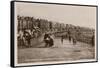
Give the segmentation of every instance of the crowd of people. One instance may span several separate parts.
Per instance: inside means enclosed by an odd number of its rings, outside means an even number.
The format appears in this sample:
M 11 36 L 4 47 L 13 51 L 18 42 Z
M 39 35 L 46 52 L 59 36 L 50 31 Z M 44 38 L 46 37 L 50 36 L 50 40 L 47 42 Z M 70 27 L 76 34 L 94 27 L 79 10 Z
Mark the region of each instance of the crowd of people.
M 25 46 L 29 47 L 33 44 L 31 44 L 31 39 L 34 39 L 35 40 L 42 36 L 44 34 L 44 32 L 45 34 L 43 40 L 45 44 L 45 47 L 51 47 L 53 46 L 55 41 L 54 40 L 51 36 L 51 34 L 54 34 L 55 37 L 59 37 L 61 38 L 61 42 L 63 45 L 63 40 L 66 38 L 67 37 L 70 43 L 71 42 L 74 44 L 72 45 L 76 45 L 77 43 L 77 41 L 79 41 L 87 43 L 91 44 L 90 43 L 94 46 L 95 45 L 94 41 L 95 43 L 95 35 L 93 34 L 94 30 L 92 29 L 87 28 L 83 27 L 76 26 L 69 24 L 58 23 L 54 23 L 54 22 L 43 19 L 37 19 L 33 17 L 29 17 L 25 16 L 26 17 L 22 16 L 18 16 L 18 29 L 17 33 L 18 37 L 17 35 L 18 40 L 17 38 L 18 42 L 18 46 Z M 47 31 L 52 33 L 46 33 L 45 32 Z M 65 34 L 67 36 L 65 38 Z M 64 34 L 62 33 L 66 33 Z
M 74 46 L 75 44 L 76 46 L 77 42 L 81 42 L 85 43 L 90 44 L 93 46 L 95 45 L 95 34 L 94 33 L 89 37 L 87 36 L 83 36 L 84 34 L 82 34 L 78 31 L 74 30 L 75 31 L 69 30 L 64 34 L 62 34 L 60 35 L 61 39 L 61 43 L 63 44 L 63 40 L 65 39 L 69 40 L 69 43 L 73 43 Z M 81 37 L 82 35 L 83 37 Z M 80 41 L 80 39 L 81 39 L 81 40 Z M 86 43 L 86 41 L 87 41 L 87 42 Z

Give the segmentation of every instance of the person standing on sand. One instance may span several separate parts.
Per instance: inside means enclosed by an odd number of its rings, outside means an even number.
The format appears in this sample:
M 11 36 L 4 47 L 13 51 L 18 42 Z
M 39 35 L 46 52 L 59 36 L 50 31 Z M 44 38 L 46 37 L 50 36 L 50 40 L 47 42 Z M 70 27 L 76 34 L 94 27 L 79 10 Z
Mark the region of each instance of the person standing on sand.
M 73 44 L 74 45 L 76 45 L 77 41 L 76 36 L 74 35 L 72 36 Z
M 96 45 L 95 44 L 95 37 L 93 33 L 92 39 L 91 43 L 92 41 L 92 46 Z
M 63 45 L 63 41 L 64 37 L 62 34 L 61 38 L 61 42 Z
M 68 30 L 68 39 L 70 43 L 72 39 L 71 35 L 72 35 L 70 30 Z

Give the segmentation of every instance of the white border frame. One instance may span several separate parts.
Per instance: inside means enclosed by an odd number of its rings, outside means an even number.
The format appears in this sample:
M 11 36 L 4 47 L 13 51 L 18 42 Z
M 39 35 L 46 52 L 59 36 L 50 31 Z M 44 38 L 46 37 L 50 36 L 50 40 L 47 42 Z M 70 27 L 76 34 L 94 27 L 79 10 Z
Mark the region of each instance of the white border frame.
M 18 64 L 17 60 L 18 62 L 17 58 L 18 58 L 17 52 L 18 54 L 17 49 L 18 49 L 17 44 L 17 24 L 16 26 L 17 22 L 17 12 L 15 11 L 17 11 L 16 7 L 16 3 L 17 1 L 14 1 L 14 12 L 15 10 L 14 14 L 15 12 L 14 16 L 15 14 L 14 19 L 14 39 L 15 37 L 14 42 L 14 47 L 15 45 L 14 49 L 14 53 L 15 51 L 14 56 L 15 64 L 13 65 L 18 66 L 23 66 L 36 65 L 44 65 L 48 64 L 46 65 L 51 64 L 61 64 L 65 63 L 63 64 L 67 63 L 65 64 L 70 63 L 79 63 L 84 62 L 82 63 L 91 62 L 96 62 L 98 60 L 97 55 L 98 51 L 97 53 L 98 47 L 97 49 L 98 45 L 97 42 L 98 44 L 97 40 L 98 42 L 97 35 L 97 29 L 98 29 L 97 25 L 98 21 L 97 20 L 99 19 L 96 19 L 96 26 L 95 24 L 96 28 L 95 37 L 95 43 L 96 41 L 95 46 L 96 44 L 95 49 L 95 59 L 91 59 L 90 61 L 90 59 L 84 60 L 70 61 L 65 62 L 67 61 L 60 61 L 58 62 L 54 61 L 50 62 L 46 63 L 48 62 L 44 62 L 30 63 L 24 63 Z M 40 3 L 44 4 L 48 4 L 48 3 L 40 2 L 36 3 L 38 2 L 32 2 L 30 3 L 35 3 L 39 4 Z M 96 12 L 98 11 L 97 8 L 97 6 L 95 6 L 96 8 Z M 24 3 L 24 1 L 19 1 L 17 2 L 21 2 Z M 25 1 L 25 3 L 29 3 L 26 1 Z M 51 4 L 56 4 L 54 3 L 50 3 Z M 82 5 L 85 6 L 89 6 L 87 5 Z M 68 5 L 70 4 L 66 4 L 64 5 Z M 97 13 L 95 14 L 97 15 L 99 13 Z M 60 4 L 55 3 L 58 5 Z M 75 5 L 73 4 L 72 4 L 73 6 Z M 95 17 L 99 18 L 97 16 Z M 81 4 L 80 6 L 82 6 Z M 62 3 L 62 5 L 63 5 L 63 4 Z M 76 4 L 76 6 L 77 6 L 77 5 Z

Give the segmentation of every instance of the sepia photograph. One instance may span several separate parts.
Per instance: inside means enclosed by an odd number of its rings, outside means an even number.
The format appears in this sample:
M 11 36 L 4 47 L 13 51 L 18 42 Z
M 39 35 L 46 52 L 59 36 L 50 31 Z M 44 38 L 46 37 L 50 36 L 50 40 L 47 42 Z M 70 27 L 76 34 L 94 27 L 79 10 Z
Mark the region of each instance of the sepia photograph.
M 91 62 L 96 62 L 97 60 L 97 6 L 95 5 L 84 5 L 70 4 L 50 3 L 32 2 L 25 2 L 15 1 L 14 4 L 14 45 L 14 60 L 15 66 L 19 66 L 36 65 L 55 64 L 72 63 Z

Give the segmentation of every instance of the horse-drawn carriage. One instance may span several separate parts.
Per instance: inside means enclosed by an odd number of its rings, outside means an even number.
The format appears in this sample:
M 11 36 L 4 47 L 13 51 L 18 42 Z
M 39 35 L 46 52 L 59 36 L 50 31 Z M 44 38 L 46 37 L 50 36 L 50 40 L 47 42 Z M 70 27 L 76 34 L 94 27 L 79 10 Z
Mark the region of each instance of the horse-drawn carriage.
M 17 39 L 18 41 L 18 46 L 21 47 L 30 47 L 31 45 L 31 39 L 37 39 L 40 35 L 41 37 L 41 32 L 39 28 L 33 28 L 35 29 L 30 29 L 20 30 L 18 33 Z

